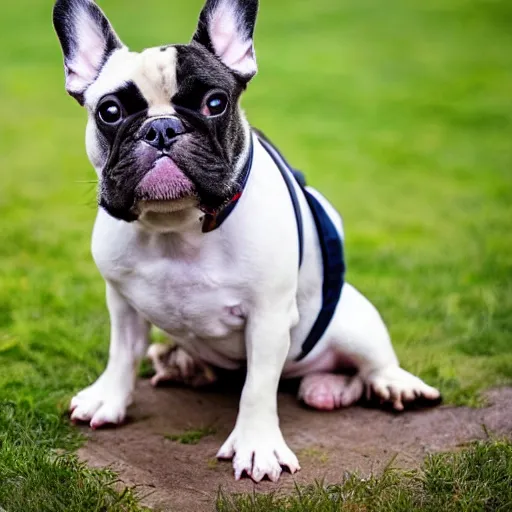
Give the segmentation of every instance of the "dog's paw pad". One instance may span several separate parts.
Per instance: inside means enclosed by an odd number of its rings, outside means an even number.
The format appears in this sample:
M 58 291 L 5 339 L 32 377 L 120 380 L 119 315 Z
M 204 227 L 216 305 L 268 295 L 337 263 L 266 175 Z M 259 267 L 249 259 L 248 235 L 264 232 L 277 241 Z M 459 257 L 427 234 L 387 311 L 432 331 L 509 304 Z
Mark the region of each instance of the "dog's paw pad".
M 298 398 L 311 407 L 320 410 L 330 411 L 342 407 L 346 407 L 358 401 L 362 396 L 364 387 L 361 379 L 357 376 L 352 377 L 344 375 L 331 374 L 327 373 L 306 375 L 302 380 L 298 394 Z

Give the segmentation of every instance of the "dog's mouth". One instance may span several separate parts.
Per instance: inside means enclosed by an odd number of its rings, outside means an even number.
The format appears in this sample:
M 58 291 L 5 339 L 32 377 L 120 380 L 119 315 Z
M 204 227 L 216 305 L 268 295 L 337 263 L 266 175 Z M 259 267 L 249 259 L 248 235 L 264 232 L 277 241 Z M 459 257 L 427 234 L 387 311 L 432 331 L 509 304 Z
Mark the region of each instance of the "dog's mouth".
M 169 156 L 163 155 L 156 160 L 152 169 L 144 176 L 135 189 L 135 199 L 133 209 L 135 213 L 142 213 L 148 211 L 163 213 L 171 213 L 198 205 L 199 200 L 196 188 L 193 183 L 181 170 Z

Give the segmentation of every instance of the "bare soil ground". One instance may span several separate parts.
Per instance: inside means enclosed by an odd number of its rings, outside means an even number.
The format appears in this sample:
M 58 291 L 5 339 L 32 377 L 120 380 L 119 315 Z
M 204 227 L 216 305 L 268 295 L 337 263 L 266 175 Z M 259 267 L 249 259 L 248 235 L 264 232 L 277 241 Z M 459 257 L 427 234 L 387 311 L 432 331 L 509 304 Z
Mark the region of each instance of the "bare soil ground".
M 341 481 L 345 473 L 357 471 L 362 475 L 380 471 L 391 462 L 396 467 L 417 466 L 428 453 L 455 449 L 471 440 L 484 438 L 489 434 L 512 436 L 512 388 L 495 389 L 486 395 L 488 406 L 480 409 L 441 406 L 424 410 L 412 410 L 399 414 L 372 407 L 368 404 L 330 413 L 317 412 L 303 407 L 296 401 L 293 386 L 280 392 L 279 399 L 281 424 L 285 437 L 300 459 L 302 470 L 296 475 L 283 474 L 279 484 L 264 482 L 257 485 L 248 479 L 235 483 L 230 462 L 216 462 L 215 453 L 234 425 L 241 386 L 230 381 L 209 389 L 195 390 L 176 387 L 153 389 L 147 381 L 140 381 L 129 420 L 122 428 L 88 432 L 88 442 L 79 455 L 93 466 L 109 466 L 119 473 L 122 484 L 130 486 L 136 485 L 146 505 L 165 511 L 192 512 L 212 510 L 220 487 L 226 492 L 266 492 L 291 490 L 295 483 L 303 484 L 321 480 L 334 483 Z M 180 434 L 189 429 L 197 429 L 214 426 L 214 433 L 203 437 L 196 445 L 188 445 L 166 439 L 166 435 Z

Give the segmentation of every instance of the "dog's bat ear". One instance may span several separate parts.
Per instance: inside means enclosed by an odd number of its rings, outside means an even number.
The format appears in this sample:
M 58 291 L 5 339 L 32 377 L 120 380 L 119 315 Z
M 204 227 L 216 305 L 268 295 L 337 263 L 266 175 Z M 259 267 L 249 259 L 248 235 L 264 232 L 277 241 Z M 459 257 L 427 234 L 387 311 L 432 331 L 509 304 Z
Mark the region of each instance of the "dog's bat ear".
M 258 7 L 258 0 L 208 0 L 201 13 L 197 29 L 192 40 L 201 44 L 211 51 L 230 69 L 248 82 L 257 73 L 257 67 L 253 42 L 253 37 Z
M 53 12 L 53 23 L 63 50 L 66 79 L 66 88 L 69 94 L 74 97 L 83 105 L 85 91 L 95 81 L 107 59 L 115 50 L 124 47 L 100 8 L 91 0 L 57 0 Z

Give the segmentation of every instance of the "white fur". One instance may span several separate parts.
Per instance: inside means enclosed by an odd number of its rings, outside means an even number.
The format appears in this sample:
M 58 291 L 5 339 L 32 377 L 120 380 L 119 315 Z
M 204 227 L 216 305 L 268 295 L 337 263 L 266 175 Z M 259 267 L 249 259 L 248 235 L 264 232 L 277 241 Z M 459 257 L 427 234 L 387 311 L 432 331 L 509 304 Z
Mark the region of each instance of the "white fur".
M 229 0 L 222 0 L 218 2 L 217 8 L 210 15 L 208 22 L 208 32 L 216 54 L 224 63 L 224 64 L 240 74 L 252 76 L 257 72 L 257 68 L 252 40 L 248 35 L 243 32 L 241 20 L 240 22 L 236 3 Z
M 107 283 L 109 309 L 112 321 L 111 352 L 107 368 L 97 382 L 74 398 L 72 404 L 74 419 L 90 420 L 93 427 L 122 421 L 133 392 L 133 372 L 146 344 L 148 322 L 168 333 L 191 356 L 202 363 L 230 369 L 239 368 L 241 360 L 247 359 L 248 372 L 240 403 L 239 415 L 233 432 L 218 453 L 218 457 L 232 457 L 236 479 L 245 471 L 257 482 L 265 476 L 277 481 L 284 464 L 293 472 L 299 469 L 298 460 L 286 444 L 279 428 L 276 394 L 280 376 L 299 376 L 336 370 L 340 357 L 350 359 L 359 369 L 358 383 L 341 382 L 329 388 L 346 394 L 338 399 L 346 406 L 358 399 L 365 384 L 386 399 L 390 399 L 398 406 L 417 392 L 434 398 L 437 391 L 400 369 L 385 327 L 375 308 L 349 284 L 345 284 L 335 317 L 323 337 L 309 356 L 301 362 L 293 362 L 318 312 L 322 282 L 321 256 L 313 221 L 302 198 L 305 234 L 304 261 L 300 274 L 297 267 L 298 251 L 295 218 L 286 185 L 268 155 L 255 139 L 254 164 L 245 192 L 232 214 L 218 230 L 205 235 L 200 232 L 200 212 L 192 208 L 181 213 L 165 215 L 130 224 L 117 221 L 100 209 L 94 230 L 92 248 L 94 258 Z M 318 378 L 301 393 L 314 399 Z M 341 228 L 341 220 L 331 207 L 334 222 Z
M 171 115 L 176 113 L 171 105 L 169 100 L 173 97 L 177 90 L 176 65 L 176 61 L 177 53 L 175 48 L 169 47 L 163 52 L 158 48 L 148 49 L 141 53 L 141 63 L 135 80 L 142 94 L 151 106 L 147 115 L 152 116 Z

